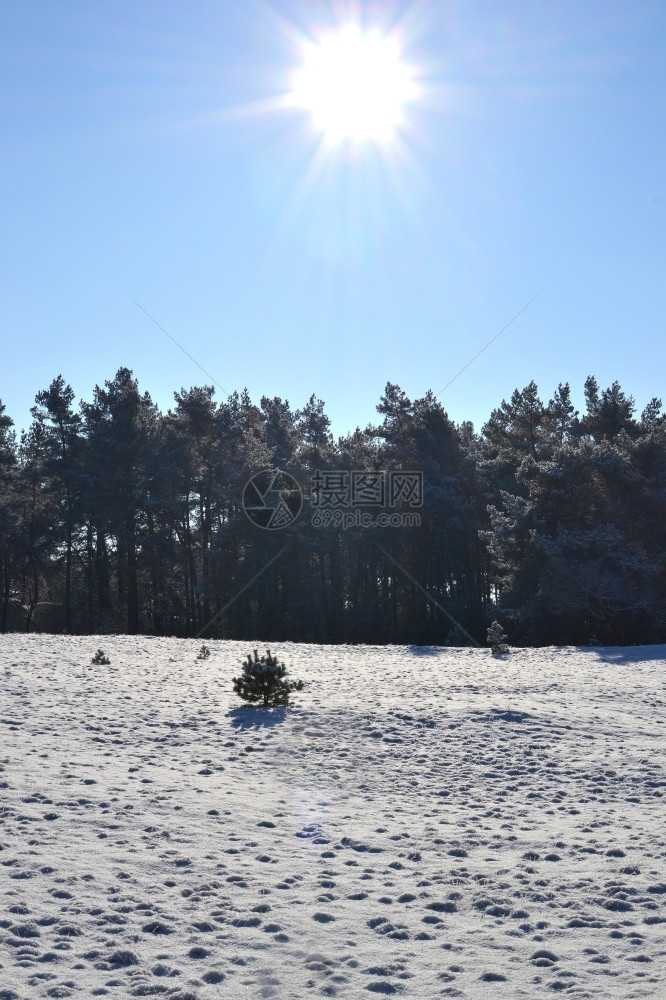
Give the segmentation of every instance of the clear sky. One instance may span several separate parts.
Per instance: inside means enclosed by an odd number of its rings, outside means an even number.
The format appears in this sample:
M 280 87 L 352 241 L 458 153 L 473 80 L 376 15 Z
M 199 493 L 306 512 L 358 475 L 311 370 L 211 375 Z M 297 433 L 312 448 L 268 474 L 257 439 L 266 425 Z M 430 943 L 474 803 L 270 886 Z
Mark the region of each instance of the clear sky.
M 247 386 L 253 399 L 278 395 L 301 407 L 313 392 L 324 400 L 336 434 L 370 422 L 386 381 L 397 382 L 412 397 L 439 390 L 536 294 L 536 300 L 439 398 L 454 420 L 472 419 L 478 428 L 501 399 L 535 378 L 546 401 L 559 382 L 569 381 L 580 407 L 584 377 L 595 373 L 603 388 L 617 378 L 641 408 L 654 395 L 666 397 L 666 6 L 662 0 L 432 0 L 343 4 L 313 0 L 180 0 L 4 0 L 0 6 L 0 396 L 19 427 L 26 425 L 35 394 L 61 372 L 80 400 L 126 365 L 163 410 L 173 405 L 173 390 L 211 382 L 127 296 L 135 298 L 228 392 Z M 333 143 L 307 108 L 288 97 L 308 52 L 354 21 L 368 37 L 390 37 L 414 86 L 390 139 L 354 137 Z

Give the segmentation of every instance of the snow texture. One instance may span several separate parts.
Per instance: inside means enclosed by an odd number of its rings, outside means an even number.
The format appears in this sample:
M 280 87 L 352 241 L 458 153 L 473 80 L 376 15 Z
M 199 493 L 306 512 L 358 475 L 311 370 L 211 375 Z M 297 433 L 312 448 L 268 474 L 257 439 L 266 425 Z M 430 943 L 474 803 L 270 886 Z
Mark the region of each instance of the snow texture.
M 574 998 L 666 998 L 666 847 L 664 693 L 666 647 L 513 649 L 510 656 L 493 659 L 489 650 L 269 644 L 306 687 L 289 708 L 246 707 L 233 695 L 231 679 L 254 643 L 210 642 L 211 658 L 196 660 L 200 642 L 170 638 L 103 637 L 110 666 L 91 664 L 100 637 L 9 635 L 0 641 L 0 1000 L 70 997 L 270 998 L 397 996 L 401 997 L 544 998 L 560 992 Z

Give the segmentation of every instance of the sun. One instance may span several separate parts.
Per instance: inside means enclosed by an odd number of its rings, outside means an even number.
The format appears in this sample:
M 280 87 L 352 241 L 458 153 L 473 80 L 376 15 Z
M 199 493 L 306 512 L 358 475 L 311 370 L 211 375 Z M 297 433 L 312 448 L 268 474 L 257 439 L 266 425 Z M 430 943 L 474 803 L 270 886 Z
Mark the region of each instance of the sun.
M 308 42 L 303 45 L 303 63 L 294 75 L 293 104 L 309 112 L 314 127 L 332 145 L 346 140 L 354 142 L 372 141 L 381 145 L 391 141 L 404 119 L 404 108 L 416 95 L 417 90 L 411 69 L 403 62 L 398 39 L 394 36 L 362 31 L 358 25 L 349 25 L 315 42 Z

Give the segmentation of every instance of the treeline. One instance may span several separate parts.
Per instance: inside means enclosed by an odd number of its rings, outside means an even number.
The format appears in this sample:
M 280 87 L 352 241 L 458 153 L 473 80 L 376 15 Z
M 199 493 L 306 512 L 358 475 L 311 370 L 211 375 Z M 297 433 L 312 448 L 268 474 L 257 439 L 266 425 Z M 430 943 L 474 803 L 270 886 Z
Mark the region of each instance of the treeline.
M 31 427 L 18 440 L 0 402 L 0 629 L 78 633 L 124 632 L 269 640 L 419 644 L 484 644 L 488 623 L 498 617 L 514 645 L 666 642 L 666 421 L 655 398 L 637 419 L 634 402 L 617 383 L 602 391 L 592 376 L 585 381 L 585 414 L 575 411 L 567 384 L 545 404 L 533 382 L 496 408 L 478 434 L 470 423 L 454 424 L 431 393 L 413 401 L 390 382 L 377 407 L 379 423 L 334 440 L 323 403 L 314 396 L 298 411 L 278 397 L 253 403 L 246 391 L 217 403 L 212 386 L 176 392 L 174 409 L 162 414 L 125 367 L 76 408 L 73 392 L 61 375 L 36 396 Z M 313 524 L 324 497 L 312 485 L 318 475 L 334 485 L 360 469 L 377 476 L 402 471 L 422 474 L 423 502 L 407 527 Z M 244 487 L 254 474 L 269 467 L 290 474 L 301 486 L 305 500 L 299 518 L 281 530 L 261 530 L 244 513 Z

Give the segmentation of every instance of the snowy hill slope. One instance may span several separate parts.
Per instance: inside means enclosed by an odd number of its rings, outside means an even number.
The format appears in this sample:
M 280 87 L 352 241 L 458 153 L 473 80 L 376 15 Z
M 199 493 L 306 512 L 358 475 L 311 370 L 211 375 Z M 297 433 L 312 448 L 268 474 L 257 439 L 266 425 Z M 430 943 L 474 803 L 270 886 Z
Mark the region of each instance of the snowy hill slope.
M 666 647 L 514 650 L 508 658 L 493 659 L 488 650 L 278 644 L 274 650 L 307 685 L 288 710 L 244 707 L 231 690 L 249 643 L 210 642 L 211 658 L 196 660 L 200 642 L 168 638 L 0 635 L 0 1000 L 52 997 L 299 998 L 310 996 L 495 997 L 666 997 Z M 109 667 L 89 663 L 100 643 L 112 661 Z

